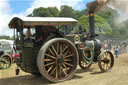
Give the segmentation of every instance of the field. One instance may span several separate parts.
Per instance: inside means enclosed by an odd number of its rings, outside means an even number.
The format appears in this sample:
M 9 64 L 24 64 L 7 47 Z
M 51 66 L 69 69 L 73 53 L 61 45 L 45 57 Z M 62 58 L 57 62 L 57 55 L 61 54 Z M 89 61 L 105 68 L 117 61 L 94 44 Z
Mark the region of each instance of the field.
M 101 73 L 100 68 L 99 70 L 98 64 L 91 65 L 93 66 L 87 71 L 86 72 L 78 67 L 77 71 L 72 79 L 64 82 L 56 83 L 52 83 L 43 78 L 43 77 L 31 75 L 32 74 L 25 73 L 20 70 L 20 75 L 16 76 L 15 73 L 16 66 L 14 63 L 9 69 L 5 70 L 0 70 L 0 85 L 49 85 L 47 84 L 54 85 L 128 85 L 128 54 L 123 54 L 118 56 L 120 57 L 117 60 L 115 57 L 115 63 L 113 69 L 109 72 L 105 73 Z

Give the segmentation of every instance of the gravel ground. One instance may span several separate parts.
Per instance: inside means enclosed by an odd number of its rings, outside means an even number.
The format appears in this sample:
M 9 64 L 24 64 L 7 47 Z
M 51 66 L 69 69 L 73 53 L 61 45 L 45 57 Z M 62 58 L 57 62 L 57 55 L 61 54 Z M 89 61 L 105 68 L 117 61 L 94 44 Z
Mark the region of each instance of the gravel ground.
M 92 65 L 92 66 L 88 71 L 84 72 L 84 70 L 83 70 L 78 67 L 77 71 L 72 79 L 70 80 L 58 83 L 52 83 L 42 77 L 36 76 L 26 73 L 22 71 L 21 70 L 20 75 L 17 76 L 15 75 L 15 71 L 16 65 L 14 64 L 11 66 L 12 67 L 6 70 L 0 70 L 0 85 L 50 85 L 48 84 L 53 85 L 128 85 L 128 54 L 122 54 L 122 56 L 121 54 L 117 60 L 115 57 L 115 63 L 113 68 L 110 72 L 102 73 L 101 72 L 98 66 L 98 64 L 96 64 Z

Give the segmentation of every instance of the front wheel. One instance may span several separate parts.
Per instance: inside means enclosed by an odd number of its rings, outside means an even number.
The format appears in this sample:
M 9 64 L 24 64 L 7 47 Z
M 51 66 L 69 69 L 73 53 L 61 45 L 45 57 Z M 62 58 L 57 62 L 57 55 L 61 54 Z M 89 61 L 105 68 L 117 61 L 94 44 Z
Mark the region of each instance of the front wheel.
M 80 58 L 79 62 L 79 66 L 86 71 L 91 67 L 92 63 L 89 64 L 84 61 L 84 60 Z
M 111 70 L 114 64 L 114 58 L 113 54 L 109 51 L 105 51 L 101 53 L 99 57 L 98 65 L 102 72 L 107 72 Z
M 12 60 L 10 56 L 8 55 L 2 55 L 0 58 L 0 69 L 9 69 L 7 68 L 11 67 Z
M 50 81 L 55 82 L 59 82 L 67 80 L 71 78 L 74 74 L 76 70 L 79 60 L 79 58 L 78 53 L 76 48 L 72 42 L 66 39 L 62 38 L 56 38 L 52 39 L 46 42 L 40 50 L 40 53 L 39 51 L 37 62 L 39 70 L 42 76 L 49 80 Z
M 91 67 L 93 60 L 94 56 L 93 58 L 93 53 L 91 49 L 87 47 L 81 50 L 80 51 L 80 57 L 79 62 L 79 66 L 86 71 Z

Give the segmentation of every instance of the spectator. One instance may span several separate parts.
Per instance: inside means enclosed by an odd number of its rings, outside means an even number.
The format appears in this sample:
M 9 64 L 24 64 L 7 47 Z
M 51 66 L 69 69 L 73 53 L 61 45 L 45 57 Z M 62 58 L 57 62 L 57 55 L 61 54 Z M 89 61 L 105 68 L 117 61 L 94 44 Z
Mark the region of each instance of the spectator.
M 110 41 L 109 40 L 107 48 L 110 50 L 112 49 L 112 45 Z
M 116 58 L 118 58 L 119 48 L 118 46 L 115 46 L 115 49 L 114 47 Z

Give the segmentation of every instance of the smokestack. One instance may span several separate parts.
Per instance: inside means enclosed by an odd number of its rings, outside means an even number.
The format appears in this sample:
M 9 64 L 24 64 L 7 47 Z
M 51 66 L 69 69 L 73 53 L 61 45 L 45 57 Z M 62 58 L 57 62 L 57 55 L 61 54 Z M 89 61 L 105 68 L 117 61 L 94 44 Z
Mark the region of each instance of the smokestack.
M 95 36 L 95 25 L 94 16 L 94 12 L 93 11 L 89 11 L 88 13 L 89 19 L 89 32 L 91 36 L 91 38 L 94 38 Z
M 86 5 L 89 10 L 88 14 L 89 18 L 89 32 L 91 36 L 91 38 L 95 38 L 95 24 L 94 17 L 94 13 L 100 10 L 102 10 L 100 9 L 110 1 L 108 0 L 96 0 L 92 2 L 87 4 L 88 5 Z

